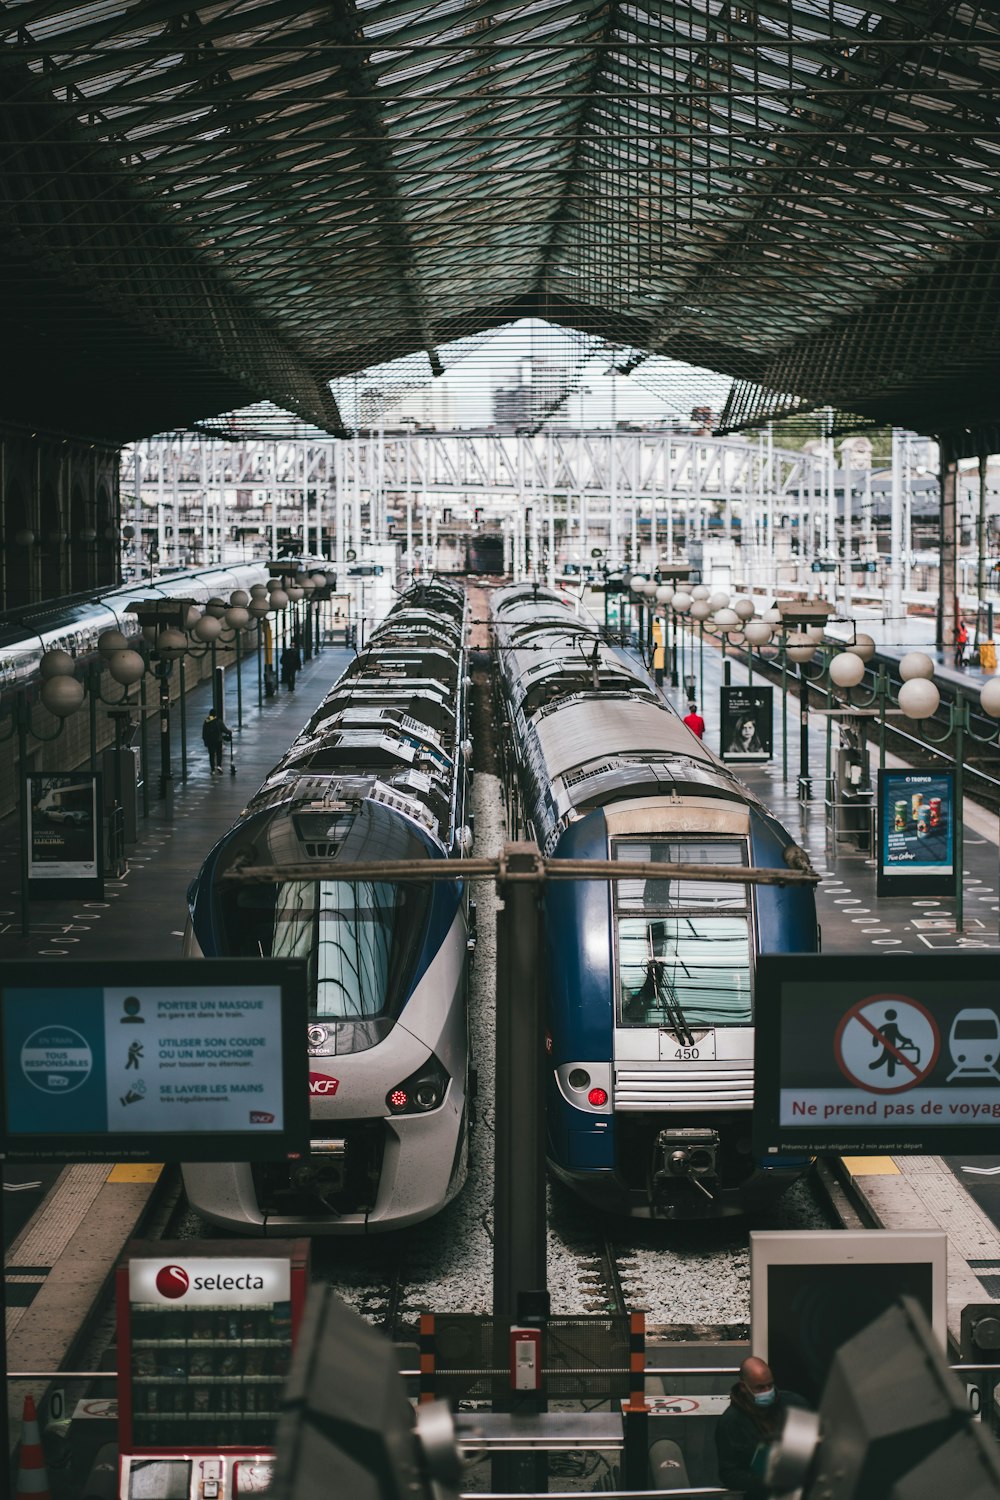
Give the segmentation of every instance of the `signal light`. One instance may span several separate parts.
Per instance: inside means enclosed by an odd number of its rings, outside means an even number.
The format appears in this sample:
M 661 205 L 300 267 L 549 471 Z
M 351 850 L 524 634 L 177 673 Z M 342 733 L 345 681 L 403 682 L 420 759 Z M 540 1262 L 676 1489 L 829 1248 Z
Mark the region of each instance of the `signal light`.
M 439 1107 L 443 1101 L 450 1081 L 450 1076 L 435 1055 L 431 1055 L 423 1066 L 386 1094 L 386 1106 L 392 1115 L 425 1113 Z
M 602 1107 L 608 1103 L 608 1095 L 607 1091 L 600 1087 L 593 1087 L 588 1094 L 588 1102 L 595 1107 Z

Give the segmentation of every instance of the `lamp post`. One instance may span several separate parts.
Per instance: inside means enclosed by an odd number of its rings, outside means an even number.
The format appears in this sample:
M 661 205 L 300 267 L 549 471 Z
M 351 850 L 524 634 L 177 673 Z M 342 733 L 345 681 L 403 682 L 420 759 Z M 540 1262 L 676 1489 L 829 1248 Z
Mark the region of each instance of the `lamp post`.
M 663 655 L 664 673 L 669 672 L 671 686 L 677 686 L 676 661 L 676 653 L 672 643 L 670 624 L 671 611 L 669 607 L 674 591 L 673 584 L 661 584 L 656 587 L 654 599 L 663 623 Z
M 743 625 L 743 632 L 747 646 L 748 684 L 752 684 L 753 676 L 753 650 L 755 646 L 760 649 L 769 644 L 773 636 L 773 625 L 764 619 L 747 618 Z
M 676 617 L 676 629 L 680 642 L 680 675 L 684 677 L 684 635 L 682 629 L 683 618 L 690 610 L 693 602 L 692 595 L 684 589 L 675 589 L 670 602 L 670 609 Z M 676 685 L 677 640 L 675 636 L 674 653 L 674 672 L 672 672 L 672 685 Z M 688 681 L 685 677 L 685 689 Z
M 799 665 L 800 700 L 800 745 L 798 795 L 801 802 L 810 800 L 812 792 L 809 768 L 809 680 L 805 671 L 806 664 L 812 660 L 817 649 L 817 643 L 806 631 L 797 631 L 787 636 L 784 644 L 786 657 Z
M 111 805 L 108 821 L 108 867 L 114 878 L 121 878 L 128 870 L 126 854 L 127 826 L 123 772 L 123 757 L 130 747 L 136 724 L 132 717 L 131 687 L 142 680 L 148 665 L 142 652 L 117 629 L 102 632 L 98 639 L 99 660 L 91 662 L 88 683 L 92 770 L 97 770 L 96 741 L 97 737 L 96 720 L 98 703 L 105 703 L 114 725 L 114 743 L 111 753 Z M 102 668 L 107 669 L 113 680 L 124 689 L 119 699 L 105 699 L 101 690 Z

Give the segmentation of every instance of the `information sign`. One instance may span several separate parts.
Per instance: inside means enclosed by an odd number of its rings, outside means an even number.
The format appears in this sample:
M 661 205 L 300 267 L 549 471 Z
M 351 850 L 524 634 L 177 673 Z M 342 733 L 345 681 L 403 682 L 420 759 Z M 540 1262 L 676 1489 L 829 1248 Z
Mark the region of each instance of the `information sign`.
M 102 1160 L 282 1160 L 308 1151 L 308 1117 L 306 965 L 296 960 L 207 960 L 192 961 L 6 964 L 0 977 L 0 1076 L 3 1082 L 1 1154 L 9 1160 L 62 1161 Z
M 955 888 L 954 837 L 955 816 L 954 775 L 952 771 L 883 770 L 879 772 L 878 795 L 878 846 L 877 895 L 950 895 Z
M 764 762 L 771 759 L 773 747 L 773 690 L 771 686 L 723 686 L 720 690 L 720 749 L 723 760 L 746 763 Z
M 67 895 L 102 895 L 103 877 L 101 854 L 100 777 L 97 773 L 81 771 L 69 773 L 30 773 L 26 775 L 27 839 L 26 852 L 29 896 L 57 898 Z
M 985 1153 L 993 1149 L 1000 1112 L 1000 974 L 993 954 L 964 953 L 944 955 L 763 955 L 757 964 L 754 1141 L 759 1153 Z

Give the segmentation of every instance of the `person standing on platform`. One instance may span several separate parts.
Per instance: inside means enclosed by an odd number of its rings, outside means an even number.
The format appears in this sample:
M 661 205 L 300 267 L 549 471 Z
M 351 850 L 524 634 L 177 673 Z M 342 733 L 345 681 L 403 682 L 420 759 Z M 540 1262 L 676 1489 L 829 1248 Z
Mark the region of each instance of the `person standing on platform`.
M 963 666 L 965 649 L 968 643 L 968 632 L 964 621 L 959 620 L 955 640 L 955 648 L 954 663 L 957 668 Z
M 744 1492 L 745 1500 L 762 1500 L 770 1493 L 762 1478 L 762 1461 L 767 1447 L 779 1438 L 789 1409 L 793 1407 L 805 1408 L 807 1403 L 795 1393 L 777 1389 L 772 1372 L 764 1360 L 750 1355 L 740 1366 L 740 1378 L 731 1388 L 729 1405 L 719 1420 L 715 1435 L 720 1483 L 730 1489 Z
M 684 717 L 683 722 L 696 736 L 699 740 L 703 739 L 706 726 L 704 720 L 698 711 L 697 704 L 693 701 L 688 704 L 688 714 Z
M 298 646 L 290 643 L 282 651 L 280 662 L 282 679 L 285 683 L 289 691 L 294 691 L 296 676 L 302 665 L 300 650 Z
M 232 741 L 232 732 L 213 708 L 204 721 L 202 731 L 202 738 L 209 754 L 211 774 L 222 774 L 222 763 L 223 743 Z

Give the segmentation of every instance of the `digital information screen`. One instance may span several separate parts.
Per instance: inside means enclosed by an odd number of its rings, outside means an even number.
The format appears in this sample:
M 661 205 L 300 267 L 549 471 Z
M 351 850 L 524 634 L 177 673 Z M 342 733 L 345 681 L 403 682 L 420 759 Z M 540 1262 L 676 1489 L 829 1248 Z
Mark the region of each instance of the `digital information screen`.
M 955 816 L 954 776 L 952 771 L 883 771 L 879 772 L 877 895 L 951 895 L 955 889 L 954 840 Z
M 141 963 L 7 964 L 0 978 L 0 1074 L 3 1080 L 2 1154 L 9 1160 L 280 1160 L 308 1152 L 307 998 L 305 962 L 289 960 L 206 960 Z
M 994 1151 L 1000 1114 L 1000 971 L 993 953 L 913 955 L 764 955 L 759 959 L 756 986 L 754 1148 L 759 1154 L 988 1153 Z

